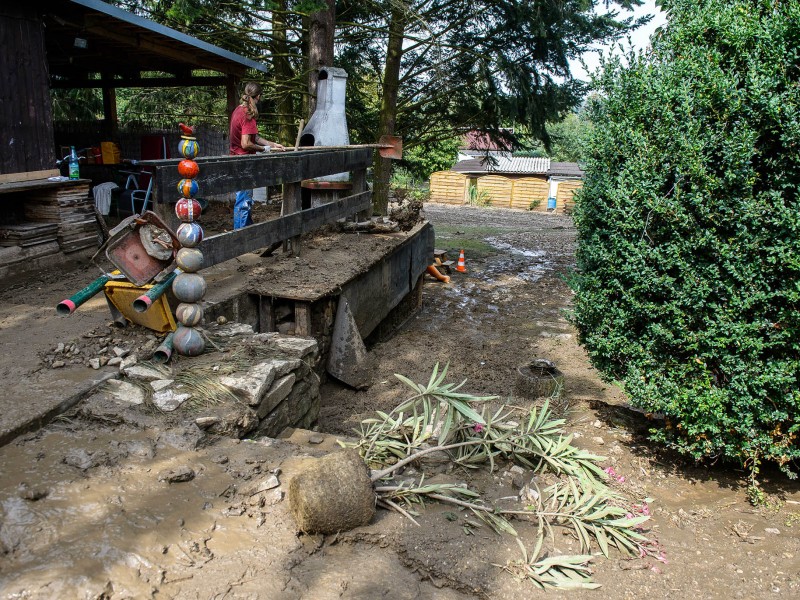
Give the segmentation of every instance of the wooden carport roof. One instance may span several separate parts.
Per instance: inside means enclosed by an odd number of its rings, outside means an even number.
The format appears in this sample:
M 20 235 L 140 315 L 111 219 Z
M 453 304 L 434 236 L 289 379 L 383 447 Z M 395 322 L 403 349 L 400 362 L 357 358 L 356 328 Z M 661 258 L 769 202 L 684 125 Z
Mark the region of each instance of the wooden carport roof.
M 243 78 L 249 68 L 266 73 L 267 67 L 263 64 L 220 48 L 98 0 L 45 0 L 43 4 L 43 19 L 45 26 L 45 40 L 51 87 L 68 88 L 187 86 L 185 85 L 223 85 L 231 80 Z M 198 69 L 216 71 L 222 75 L 214 77 L 192 75 Z M 142 77 L 143 73 L 155 71 L 170 74 L 166 77 Z

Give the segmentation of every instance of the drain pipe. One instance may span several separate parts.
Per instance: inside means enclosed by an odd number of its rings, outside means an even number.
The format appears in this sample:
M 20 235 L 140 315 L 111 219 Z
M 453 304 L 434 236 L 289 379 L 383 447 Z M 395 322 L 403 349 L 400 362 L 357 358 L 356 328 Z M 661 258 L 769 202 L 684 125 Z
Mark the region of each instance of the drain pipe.
M 106 283 L 113 278 L 109 275 L 102 275 L 87 286 L 69 298 L 61 301 L 56 307 L 56 313 L 62 316 L 67 316 L 71 314 L 80 306 L 101 291 L 104 287 Z
M 171 332 L 156 349 L 152 357 L 152 360 L 160 364 L 165 364 L 170 360 L 173 350 L 173 340 L 174 332 Z
M 171 285 L 176 276 L 183 271 L 176 269 L 166 276 L 164 280 L 154 286 L 146 293 L 140 296 L 133 301 L 133 309 L 141 313 L 149 309 L 155 301 L 163 295 Z

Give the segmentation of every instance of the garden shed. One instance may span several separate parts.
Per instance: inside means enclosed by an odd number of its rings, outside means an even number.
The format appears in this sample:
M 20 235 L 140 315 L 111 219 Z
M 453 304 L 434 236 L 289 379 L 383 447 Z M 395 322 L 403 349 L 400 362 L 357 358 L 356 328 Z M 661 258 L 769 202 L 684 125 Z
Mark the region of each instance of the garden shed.
M 33 0 L 26 3 L 4 3 L 0 9 L 0 25 L 4 51 L 0 57 L 0 132 L 5 141 L 0 152 L 0 183 L 49 176 L 55 168 L 57 149 L 50 89 L 57 88 L 79 89 L 93 88 L 102 90 L 104 119 L 97 134 L 116 142 L 116 88 L 218 86 L 224 89 L 230 110 L 237 104 L 237 84 L 250 70 L 266 72 L 266 65 L 240 56 L 98 0 Z M 69 144 L 80 145 L 86 141 L 75 131 L 76 139 Z
M 583 172 L 576 163 L 552 162 L 549 158 L 537 157 L 519 157 L 506 153 L 495 153 L 459 161 L 450 170 L 433 173 L 430 180 L 431 201 L 449 204 L 463 204 L 469 201 L 470 188 L 474 186 L 476 197 L 490 200 L 492 206 L 514 208 L 526 210 L 569 212 L 574 204 L 573 199 L 574 192 L 582 185 Z
M 583 183 L 584 172 L 577 163 L 571 162 L 551 162 L 548 172 L 549 182 L 551 189 L 550 195 L 556 198 L 556 202 L 558 209 L 570 214 L 575 206 L 574 194 L 582 187 Z
M 0 7 L 0 37 L 4 51 L 0 55 L 0 135 L 4 141 L 0 153 L 0 276 L 24 270 L 45 262 L 52 265 L 75 252 L 96 247 L 98 233 L 89 191 L 97 182 L 112 181 L 121 187 L 126 186 L 131 166 L 122 163 L 123 159 L 166 158 L 178 139 L 178 132 L 139 130 L 121 133 L 117 124 L 116 88 L 218 86 L 231 110 L 238 101 L 237 84 L 249 73 L 266 72 L 266 65 L 232 53 L 98 0 L 34 0 L 26 3 L 3 3 Z M 51 89 L 102 89 L 103 120 L 67 124 L 66 129 L 54 123 Z M 102 145 L 102 141 L 118 150 L 95 161 L 99 153 L 89 152 L 81 163 L 79 181 L 50 180 L 58 176 L 57 162 L 71 146 L 86 148 Z M 205 154 L 228 153 L 221 133 L 215 141 L 199 137 Z M 145 156 L 144 148 L 157 133 L 157 156 Z

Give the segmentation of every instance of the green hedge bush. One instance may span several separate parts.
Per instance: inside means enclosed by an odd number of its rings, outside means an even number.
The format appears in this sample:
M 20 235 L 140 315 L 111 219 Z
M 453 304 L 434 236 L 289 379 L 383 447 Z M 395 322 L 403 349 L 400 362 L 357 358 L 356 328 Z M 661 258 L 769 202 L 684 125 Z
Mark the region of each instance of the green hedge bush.
M 696 458 L 739 460 L 757 474 L 759 461 L 773 461 L 793 477 L 792 463 L 800 454 L 800 202 L 800 0 L 663 0 L 669 23 L 655 40 L 653 51 L 607 62 L 595 77 L 596 93 L 588 108 L 594 126 L 587 140 L 587 176 L 574 213 L 580 238 L 573 287 L 576 293 L 574 321 L 592 360 L 607 379 L 620 382 L 635 406 L 666 416 L 666 427 L 653 432 L 654 438 Z

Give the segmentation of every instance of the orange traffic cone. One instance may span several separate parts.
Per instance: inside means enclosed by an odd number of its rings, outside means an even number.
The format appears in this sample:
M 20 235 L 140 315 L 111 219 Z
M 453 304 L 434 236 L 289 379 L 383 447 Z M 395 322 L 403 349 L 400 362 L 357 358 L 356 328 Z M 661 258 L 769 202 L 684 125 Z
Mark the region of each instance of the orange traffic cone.
M 465 250 L 461 249 L 456 269 L 458 272 L 465 273 L 467 272 L 465 265 L 465 260 L 464 251 Z

